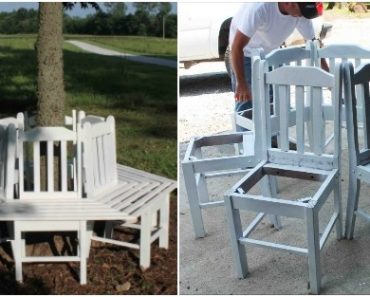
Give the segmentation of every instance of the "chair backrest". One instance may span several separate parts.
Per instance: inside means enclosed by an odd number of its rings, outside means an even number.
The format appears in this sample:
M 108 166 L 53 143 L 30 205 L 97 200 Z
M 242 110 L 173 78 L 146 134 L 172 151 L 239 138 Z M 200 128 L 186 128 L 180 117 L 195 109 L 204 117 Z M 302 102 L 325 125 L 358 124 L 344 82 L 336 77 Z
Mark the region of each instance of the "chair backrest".
M 14 198 L 14 185 L 15 181 L 14 177 L 15 173 L 15 166 L 16 142 L 16 128 L 14 124 L 4 125 L 3 126 L 3 122 L 0 126 L 0 196 L 5 198 L 8 200 Z
M 37 127 L 27 131 L 20 129 L 18 138 L 19 158 L 19 199 L 23 199 L 82 198 L 81 171 L 81 142 L 79 136 L 79 131 L 73 131 L 63 127 Z M 23 154 L 29 154 L 27 157 Z M 46 174 L 41 176 L 42 172 Z
M 351 164 L 360 165 L 369 163 L 370 159 L 370 142 L 369 144 L 370 136 L 370 98 L 369 92 L 370 74 L 370 63 L 364 64 L 354 70 L 353 64 L 347 61 L 344 65 L 345 103 L 346 109 L 347 131 L 349 156 Z M 364 101 L 364 109 L 365 117 L 363 133 L 367 136 L 363 137 L 364 141 L 363 145 L 360 145 L 359 128 L 357 119 L 358 111 L 356 105 L 359 100 Z M 356 92 L 356 88 L 361 89 L 361 92 Z
M 303 66 L 312 64 L 312 59 L 313 51 L 314 47 L 312 42 L 308 41 L 305 47 L 297 47 L 281 48 L 274 50 L 265 56 L 261 55 L 260 61 L 264 61 L 263 66 L 263 72 L 266 73 L 278 68 L 289 65 L 294 66 Z M 278 133 L 280 129 L 279 126 L 279 121 L 280 109 L 278 108 L 280 100 L 279 92 L 277 90 L 275 86 L 273 86 L 270 91 L 273 98 L 271 104 L 271 108 L 270 112 L 273 130 L 273 133 Z M 254 98 L 260 98 L 259 89 L 259 77 L 261 74 L 259 68 L 256 67 L 252 69 L 254 74 L 254 79 L 252 82 L 252 89 Z M 291 126 L 295 125 L 294 121 L 290 123 L 290 127 Z M 261 100 L 254 100 L 252 104 L 256 104 L 256 102 Z M 256 60 L 260 59 L 257 56 L 255 59 Z M 255 121 L 256 124 L 260 122 Z M 256 115 L 255 111 L 253 115 Z
M 339 118 L 340 120 L 339 93 L 341 90 L 341 76 L 340 65 L 337 66 L 335 75 L 330 74 L 316 67 L 304 66 L 283 66 L 264 74 L 266 67 L 263 61 L 260 66 L 261 75 L 260 84 L 261 101 L 262 107 L 261 112 L 261 116 L 263 120 L 262 131 L 263 144 L 265 159 L 274 163 L 290 165 L 296 165 L 327 170 L 339 167 L 340 139 L 340 129 Z M 324 151 L 322 144 L 322 130 L 326 128 L 325 119 L 321 116 L 323 111 L 323 92 L 325 88 L 330 88 L 334 90 L 333 94 L 334 132 L 334 153 L 332 154 Z M 272 123 L 269 116 L 270 108 L 270 101 L 269 90 L 272 85 L 280 99 L 277 106 L 280 114 L 278 119 L 279 123 L 280 143 L 279 148 L 271 148 L 271 137 L 273 133 Z M 289 146 L 289 128 L 294 120 L 295 127 L 297 146 L 296 150 L 291 150 Z M 309 149 L 305 145 L 305 137 L 312 133 L 313 144 Z M 314 100 L 309 100 L 312 96 Z M 327 91 L 328 95 L 332 95 Z
M 21 129 L 27 130 L 31 129 L 35 127 L 36 127 L 36 115 L 31 115 L 30 116 L 28 112 L 23 113 L 18 113 L 17 115 L 17 119 L 21 119 L 18 121 L 22 124 L 24 128 Z M 70 116 L 65 116 L 64 119 L 64 125 L 66 126 L 70 126 L 74 132 L 75 131 L 77 130 L 77 119 L 76 110 L 72 110 L 72 115 Z
M 115 125 L 115 121 L 113 116 L 108 116 L 105 121 L 104 118 L 92 116 L 88 116 L 84 118 L 80 118 L 80 123 L 82 127 L 83 141 L 83 159 L 84 181 L 84 191 L 88 197 L 92 197 L 97 196 L 118 183 L 117 169 L 116 150 Z
M 324 58 L 329 60 L 329 65 L 330 73 L 334 73 L 335 69 L 335 64 L 342 62 L 350 61 L 354 62 L 355 67 L 358 67 L 365 60 L 370 60 L 370 49 L 365 48 L 354 44 L 334 44 L 330 45 L 320 48 L 315 41 L 316 54 L 314 59 L 315 61 L 315 65 L 320 66 L 320 59 Z

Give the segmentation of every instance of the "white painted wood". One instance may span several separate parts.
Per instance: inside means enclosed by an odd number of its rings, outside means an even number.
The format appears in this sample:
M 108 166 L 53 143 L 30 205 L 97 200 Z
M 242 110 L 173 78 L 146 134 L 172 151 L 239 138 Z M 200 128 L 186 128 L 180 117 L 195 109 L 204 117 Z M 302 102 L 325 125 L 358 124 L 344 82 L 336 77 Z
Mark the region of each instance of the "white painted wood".
M 263 241 L 254 239 L 246 238 L 241 238 L 240 241 L 243 244 L 253 244 L 261 247 L 277 249 L 286 251 L 299 254 L 302 255 L 307 255 L 308 252 L 306 248 L 301 248 L 293 246 L 278 244 L 270 242 Z
M 149 213 L 144 213 L 141 217 L 140 241 L 140 264 L 141 268 L 145 270 L 146 269 L 150 266 L 150 256 L 151 252 L 150 250 L 151 244 L 150 246 L 151 228 L 151 214 Z
M 92 236 L 91 239 L 127 247 L 140 249 L 140 265 L 145 269 L 150 266 L 150 255 L 151 243 L 158 238 L 160 247 L 168 248 L 169 193 L 175 189 L 177 185 L 174 181 L 122 165 L 117 165 L 115 149 L 116 144 L 115 135 L 115 124 L 114 119 L 111 115 L 107 119 L 79 114 L 79 119 L 82 124 L 81 132 L 84 151 L 83 164 L 85 194 L 88 200 L 95 199 L 120 213 L 123 219 L 112 222 L 112 227 L 122 224 L 125 220 L 135 222 L 140 218 L 140 223 L 139 227 L 141 231 L 139 245 L 111 239 L 111 231 L 106 232 L 105 237 Z M 160 211 L 160 220 L 158 232 L 152 234 L 153 217 Z M 128 224 L 126 227 L 133 227 Z
M 319 294 L 321 285 L 321 279 L 320 256 L 320 244 L 318 218 L 317 213 L 311 208 L 306 208 L 307 232 L 308 259 L 309 276 L 310 286 L 310 292 L 314 294 Z
M 368 63 L 361 66 L 355 71 L 351 63 L 346 63 L 344 66 L 344 82 L 347 129 L 347 133 L 349 156 L 349 185 L 347 205 L 347 214 L 345 228 L 345 234 L 348 239 L 352 239 L 354 231 L 356 216 L 364 211 L 358 208 L 359 193 L 361 182 L 369 183 L 370 171 L 368 166 L 370 161 L 366 159 L 366 153 L 369 148 L 367 141 L 365 141 L 363 152 L 360 152 L 359 141 L 359 130 L 357 110 L 356 106 L 360 100 L 364 102 L 365 119 L 364 123 L 366 139 L 368 139 L 369 127 L 370 122 L 368 118 L 370 113 L 369 102 L 369 91 L 368 91 L 370 79 L 370 64 Z M 356 88 L 359 84 L 362 89 L 362 92 L 356 92 Z M 362 98 L 358 96 L 363 96 Z
M 169 235 L 168 237 L 169 231 L 169 219 L 170 195 L 166 194 L 162 201 L 162 205 L 160 209 L 160 214 L 159 221 L 161 232 L 161 234 L 159 238 L 159 247 L 167 249 L 169 248 Z
M 340 97 L 342 93 L 341 78 L 341 66 L 336 65 L 334 76 L 314 67 L 300 66 L 282 66 L 267 72 L 262 61 L 259 76 L 260 95 L 262 121 L 262 145 L 261 150 L 265 151 L 261 162 L 225 194 L 225 205 L 231 236 L 231 246 L 236 263 L 243 263 L 241 254 L 236 243 L 250 243 L 265 247 L 279 249 L 297 253 L 308 257 L 309 268 L 310 288 L 311 293 L 319 293 L 321 282 L 320 257 L 320 237 L 318 225 L 318 215 L 320 208 L 326 201 L 330 193 L 334 191 L 335 201 L 335 211 L 325 228 L 321 243 L 323 247 L 332 228 L 336 223 L 338 240 L 342 237 L 341 230 L 340 185 L 338 181 L 340 174 L 339 160 L 340 146 L 340 128 L 335 128 L 334 139 L 334 152 L 323 154 L 323 148 L 322 133 L 325 129 L 322 119 L 323 107 L 322 88 L 333 88 L 331 106 L 333 117 L 334 127 L 340 127 Z M 306 223 L 308 243 L 308 249 L 288 246 L 277 243 L 247 238 L 266 214 L 297 218 Z M 265 180 L 268 175 L 274 175 L 320 181 L 321 185 L 314 195 L 297 201 L 293 201 L 272 195 L 253 195 L 248 192 L 254 185 Z M 277 103 L 280 118 L 277 117 L 280 131 L 280 141 L 279 148 L 271 148 L 272 122 L 270 115 L 270 98 L 269 94 L 270 84 L 278 93 L 279 99 Z M 296 107 L 296 120 L 299 145 L 297 151 L 289 150 L 287 129 L 290 125 L 291 103 Z M 242 237 L 236 223 L 240 220 L 239 210 L 255 211 L 259 214 L 247 228 Z M 306 151 L 304 144 L 304 137 L 305 128 L 313 140 L 313 151 Z M 306 87 L 310 91 L 307 96 L 310 100 L 310 105 L 304 106 L 304 91 Z M 290 95 L 288 90 L 293 87 L 296 91 L 296 95 L 287 100 Z M 237 266 L 237 271 L 239 275 L 241 268 Z M 268 183 L 273 184 L 270 179 Z

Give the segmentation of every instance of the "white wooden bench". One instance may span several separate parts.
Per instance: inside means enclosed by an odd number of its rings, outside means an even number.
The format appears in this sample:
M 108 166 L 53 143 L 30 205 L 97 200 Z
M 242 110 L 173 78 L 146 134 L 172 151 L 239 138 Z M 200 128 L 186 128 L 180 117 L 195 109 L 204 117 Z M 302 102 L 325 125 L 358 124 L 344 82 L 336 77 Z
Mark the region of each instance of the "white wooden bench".
M 177 188 L 177 182 L 172 180 L 116 163 L 115 144 L 115 124 L 114 119 L 111 115 L 107 119 L 91 116 L 85 116 L 84 113 L 79 113 L 79 120 L 82 126 L 83 140 L 83 147 L 88 148 L 83 152 L 84 160 L 83 164 L 85 175 L 85 190 L 88 198 L 92 198 L 132 217 L 136 217 L 136 223 L 123 223 L 122 221 L 111 223 L 107 221 L 104 236 L 91 236 L 95 240 L 140 250 L 140 265 L 144 270 L 150 266 L 150 257 L 151 243 L 159 239 L 159 247 L 168 248 L 169 224 L 169 194 Z M 120 241 L 112 238 L 113 228 L 120 227 L 132 228 L 140 230 L 140 240 L 139 244 Z M 159 221 L 157 217 L 159 211 Z
M 15 160 L 15 155 L 19 157 L 19 168 L 18 172 L 19 188 L 19 196 L 15 199 L 11 180 L 7 193 L 0 203 L 1 211 L 1 220 L 10 222 L 11 240 L 16 272 L 16 279 L 22 283 L 22 263 L 37 262 L 61 262 L 80 261 L 80 283 L 84 285 L 87 281 L 86 270 L 86 262 L 89 246 L 89 237 L 92 232 L 91 225 L 87 221 L 110 220 L 134 221 L 135 220 L 124 212 L 115 209 L 104 203 L 91 199 L 82 199 L 81 167 L 81 143 L 78 132 L 59 127 L 47 128 L 35 128 L 26 132 L 20 129 L 18 135 L 18 153 L 13 149 L 12 155 L 7 155 L 8 159 Z M 36 257 L 26 255 L 24 235 L 28 232 L 56 232 L 58 231 L 72 231 L 77 232 L 79 243 L 78 255 L 72 256 L 50 256 Z M 47 163 L 46 170 L 47 182 L 46 189 L 41 189 L 40 164 L 40 142 L 47 142 Z M 54 158 L 55 142 L 59 143 L 59 159 L 61 180 L 59 189 L 54 187 L 54 162 Z M 25 174 L 24 166 L 23 149 L 26 144 L 31 144 L 32 154 L 28 156 L 31 161 L 33 173 L 31 177 Z M 8 129 L 8 146 L 14 144 L 17 133 L 14 124 L 9 124 Z M 76 169 L 73 177 L 68 175 L 67 168 L 69 163 L 68 158 L 75 159 Z M 14 166 L 8 166 L 7 172 L 14 171 Z M 68 152 L 68 143 L 73 147 Z M 24 179 L 28 179 L 26 184 Z

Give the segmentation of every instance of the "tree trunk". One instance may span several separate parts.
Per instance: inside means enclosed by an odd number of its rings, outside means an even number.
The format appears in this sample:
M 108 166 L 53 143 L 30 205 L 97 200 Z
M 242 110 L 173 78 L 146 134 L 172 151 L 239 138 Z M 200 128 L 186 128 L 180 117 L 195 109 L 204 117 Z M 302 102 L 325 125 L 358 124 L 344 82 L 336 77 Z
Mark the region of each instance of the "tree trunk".
M 45 2 L 39 3 L 39 28 L 37 41 L 36 45 L 37 49 L 38 77 L 37 82 L 38 101 L 37 116 L 37 124 L 40 126 L 63 126 L 64 122 L 65 95 L 64 86 L 63 63 L 63 6 L 62 2 L 55 3 Z
M 62 2 L 55 3 L 41 2 L 39 5 L 39 28 L 36 46 L 37 50 L 38 76 L 37 81 L 38 104 L 37 109 L 37 126 L 63 126 L 64 122 L 65 96 L 63 66 L 63 6 Z M 46 191 L 46 168 L 47 164 L 46 151 L 46 143 L 41 143 L 40 151 L 41 153 L 41 173 L 41 190 Z M 59 184 L 60 179 L 59 166 L 59 156 L 54 156 L 54 180 L 55 188 L 60 189 Z

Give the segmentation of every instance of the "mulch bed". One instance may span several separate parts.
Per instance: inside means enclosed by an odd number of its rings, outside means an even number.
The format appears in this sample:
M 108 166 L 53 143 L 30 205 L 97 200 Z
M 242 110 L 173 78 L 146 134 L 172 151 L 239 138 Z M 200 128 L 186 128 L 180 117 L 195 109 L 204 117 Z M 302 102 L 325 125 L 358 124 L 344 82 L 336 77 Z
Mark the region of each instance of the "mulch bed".
M 88 262 L 88 283 L 82 287 L 79 283 L 79 263 L 51 263 L 43 264 L 37 263 L 23 264 L 24 283 L 20 284 L 15 281 L 15 272 L 9 243 L 0 244 L 0 294 L 120 294 L 177 294 L 177 200 L 174 196 L 171 200 L 170 233 L 169 250 L 160 249 L 157 243 L 152 244 L 151 267 L 142 273 L 139 264 L 139 251 L 93 241 Z M 27 253 L 38 254 L 43 254 L 45 249 L 51 249 L 45 241 L 27 245 Z M 115 231 L 114 237 L 137 240 L 139 236 L 139 232 L 132 229 L 128 232 Z M 56 236 L 55 242 L 58 249 L 61 245 L 65 246 L 61 236 Z

